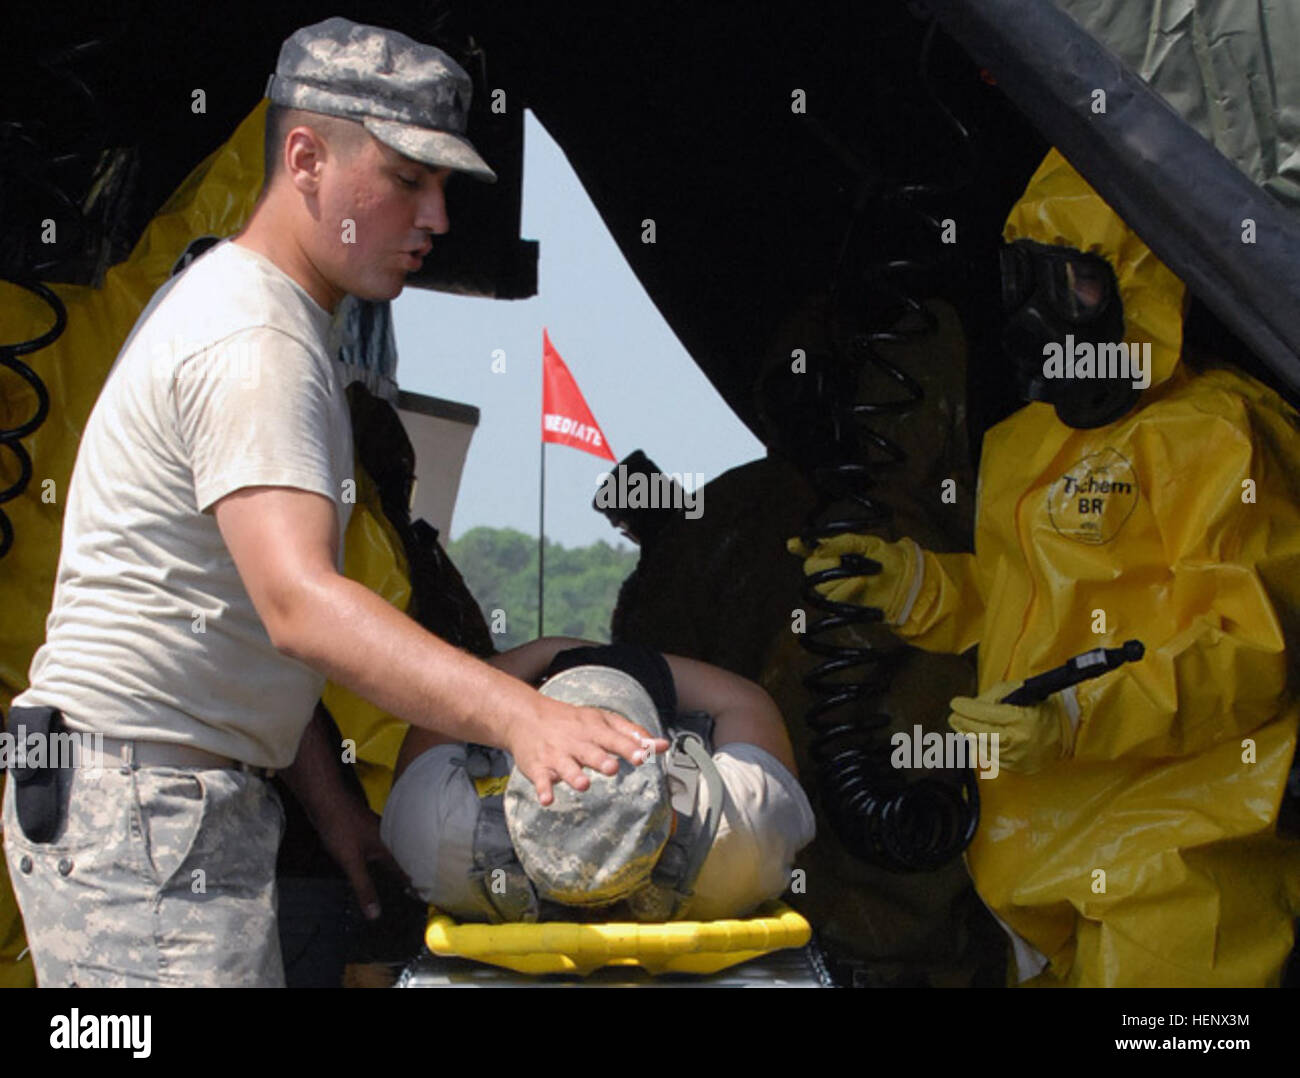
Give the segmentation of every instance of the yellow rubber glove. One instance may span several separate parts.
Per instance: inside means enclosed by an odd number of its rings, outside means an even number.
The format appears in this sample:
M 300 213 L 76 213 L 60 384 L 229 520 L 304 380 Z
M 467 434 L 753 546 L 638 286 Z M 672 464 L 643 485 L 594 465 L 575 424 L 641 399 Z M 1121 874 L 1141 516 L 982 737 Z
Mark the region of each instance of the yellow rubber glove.
M 901 625 L 915 595 L 920 563 L 920 550 L 909 538 L 894 544 L 872 535 L 845 533 L 820 541 L 813 549 L 796 537 L 786 541 L 789 552 L 804 559 L 804 575 L 840 567 L 842 555 L 857 554 L 880 562 L 881 573 L 826 581 L 817 585 L 817 591 L 826 598 L 835 601 L 879 608 L 884 612 L 885 621 L 892 625 Z
M 949 726 L 959 733 L 991 735 L 996 738 L 999 766 L 1021 773 L 1033 773 L 1053 762 L 1072 754 L 1077 726 L 1077 707 L 1073 688 L 1054 694 L 1040 704 L 1021 706 L 999 703 L 1001 699 L 1020 687 L 1020 682 L 1000 682 L 976 698 L 957 697 L 950 700 Z

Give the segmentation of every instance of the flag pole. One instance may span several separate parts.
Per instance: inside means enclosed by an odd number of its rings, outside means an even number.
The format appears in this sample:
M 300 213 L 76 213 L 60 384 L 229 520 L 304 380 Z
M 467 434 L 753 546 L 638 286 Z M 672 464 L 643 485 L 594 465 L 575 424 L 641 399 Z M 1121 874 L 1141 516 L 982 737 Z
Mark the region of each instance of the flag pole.
M 541 441 L 540 448 L 539 499 L 539 552 L 538 597 L 538 638 L 543 637 L 543 612 L 544 590 L 543 580 L 544 570 L 544 508 L 545 486 L 545 463 L 546 441 Z
M 538 638 L 544 634 L 544 553 L 545 455 L 547 442 L 553 441 L 612 461 L 616 460 L 569 370 L 549 339 L 547 328 L 543 327 L 542 397 L 541 404 L 541 451 L 539 457 L 538 613 Z

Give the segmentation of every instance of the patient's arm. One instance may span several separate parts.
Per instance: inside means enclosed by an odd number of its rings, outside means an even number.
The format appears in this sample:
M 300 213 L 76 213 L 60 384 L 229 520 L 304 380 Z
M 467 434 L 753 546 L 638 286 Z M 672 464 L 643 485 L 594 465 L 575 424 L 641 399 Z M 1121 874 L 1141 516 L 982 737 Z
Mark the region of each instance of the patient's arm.
M 676 685 L 679 708 L 687 711 L 698 710 L 708 712 L 714 719 L 714 750 L 730 742 L 746 742 L 761 747 L 780 761 L 793 773 L 795 769 L 793 752 L 781 713 L 772 699 L 758 684 L 718 667 L 687 658 L 665 654 Z
M 576 638 L 549 635 L 498 654 L 486 660 L 490 664 L 516 677 L 531 683 L 537 681 L 550 665 L 558 652 L 577 647 L 600 647 L 599 643 Z
M 559 651 L 574 647 L 600 645 L 583 639 L 556 636 L 541 638 L 486 658 L 488 664 L 522 680 L 533 683 L 541 677 Z M 404 740 L 395 763 L 394 782 L 413 759 L 429 749 L 441 744 L 453 743 L 456 739 L 422 727 L 411 726 Z
M 747 742 L 765 749 L 794 773 L 795 767 L 793 752 L 781 713 L 769 695 L 757 684 L 723 669 L 696 660 L 665 654 L 674 680 L 680 709 L 707 711 L 714 719 L 714 749 L 730 742 Z M 491 657 L 487 662 L 521 679 L 533 682 L 540 678 L 558 652 L 572 647 L 600 645 L 594 642 L 569 637 L 544 637 Z M 430 730 L 412 725 L 404 741 L 395 765 L 394 781 L 410 762 L 429 748 L 456 740 Z

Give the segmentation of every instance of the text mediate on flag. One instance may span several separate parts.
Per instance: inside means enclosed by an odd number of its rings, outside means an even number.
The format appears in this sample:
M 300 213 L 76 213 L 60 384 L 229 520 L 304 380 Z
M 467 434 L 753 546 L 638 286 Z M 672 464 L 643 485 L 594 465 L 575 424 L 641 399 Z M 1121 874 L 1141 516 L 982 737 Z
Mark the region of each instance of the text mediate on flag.
M 544 366 L 542 441 L 566 445 L 612 461 L 617 461 L 585 401 L 571 373 L 551 342 L 545 328 L 543 332 Z

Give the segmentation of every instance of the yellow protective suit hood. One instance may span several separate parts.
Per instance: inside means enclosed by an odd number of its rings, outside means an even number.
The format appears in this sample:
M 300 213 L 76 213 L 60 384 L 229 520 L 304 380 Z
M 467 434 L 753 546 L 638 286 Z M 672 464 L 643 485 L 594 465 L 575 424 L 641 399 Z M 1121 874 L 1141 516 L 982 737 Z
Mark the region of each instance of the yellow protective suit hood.
M 1142 399 L 1174 374 L 1181 351 L 1186 289 L 1181 280 L 1165 266 L 1055 148 L 1037 168 L 1024 193 L 1009 214 L 1002 234 L 1007 243 L 1028 239 L 1045 245 L 1069 247 L 1104 258 L 1115 272 L 1124 313 L 1125 341 L 1130 344 L 1151 343 L 1151 382 Z

